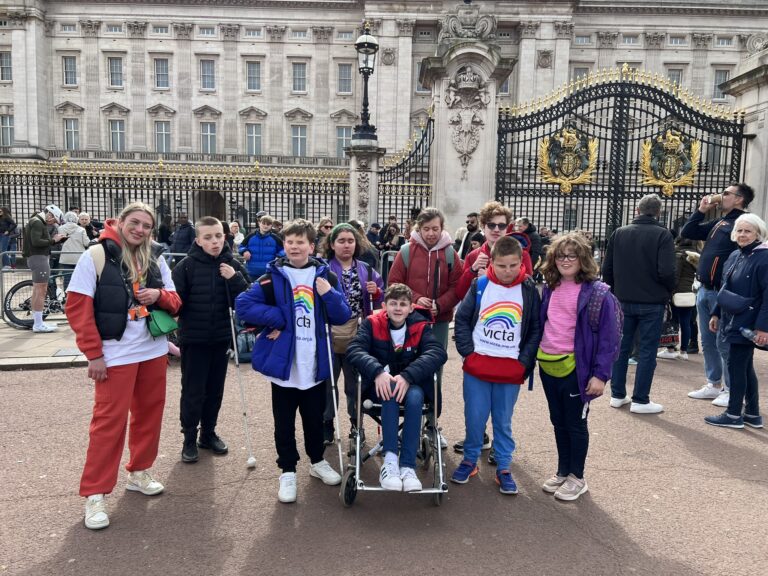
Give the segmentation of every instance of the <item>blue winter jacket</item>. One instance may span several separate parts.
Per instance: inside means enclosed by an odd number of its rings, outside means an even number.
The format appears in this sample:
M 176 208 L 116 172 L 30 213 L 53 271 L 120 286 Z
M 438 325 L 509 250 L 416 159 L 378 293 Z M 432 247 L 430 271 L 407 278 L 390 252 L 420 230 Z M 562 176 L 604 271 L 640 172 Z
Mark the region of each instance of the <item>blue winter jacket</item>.
M 741 335 L 740 330 L 743 327 L 754 330 L 768 331 L 768 243 L 760 244 L 756 242 L 748 246 L 733 251 L 723 266 L 723 285 L 718 296 L 718 304 L 711 314 L 720 318 L 720 331 L 727 342 L 745 345 L 749 341 Z M 746 308 L 738 313 L 727 311 L 722 303 L 725 290 L 737 295 L 735 298 L 743 297 Z
M 268 377 L 286 381 L 289 379 L 295 352 L 295 321 L 293 294 L 289 279 L 283 270 L 288 262 L 286 258 L 279 258 L 266 267 L 271 276 L 275 305 L 267 304 L 261 283 L 266 280 L 255 281 L 251 288 L 237 297 L 235 304 L 237 315 L 243 322 L 267 327 L 257 336 L 252 355 L 252 365 L 255 370 Z M 351 317 L 350 310 L 338 286 L 338 281 L 324 260 L 311 258 L 308 265 L 316 267 L 315 278 L 324 277 L 330 282 L 332 289 L 322 296 L 314 289 L 314 309 L 317 364 L 316 381 L 328 379 L 331 375 L 328 352 L 326 320 L 333 325 L 342 325 Z M 270 340 L 266 337 L 274 328 L 281 331 L 277 340 Z
M 261 234 L 259 230 L 244 238 L 238 250 L 242 256 L 246 251 L 250 253 L 250 258 L 246 263 L 246 267 L 250 276 L 255 279 L 266 273 L 267 265 L 277 257 L 284 255 L 282 241 L 277 235 L 271 232 L 265 235 Z

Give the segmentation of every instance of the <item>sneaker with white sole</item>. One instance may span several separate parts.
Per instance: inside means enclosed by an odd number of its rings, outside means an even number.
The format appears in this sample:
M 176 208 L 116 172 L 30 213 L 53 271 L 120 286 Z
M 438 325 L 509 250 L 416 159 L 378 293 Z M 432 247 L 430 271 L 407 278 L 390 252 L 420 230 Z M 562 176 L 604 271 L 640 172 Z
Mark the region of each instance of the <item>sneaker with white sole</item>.
M 678 352 L 674 350 L 665 349 L 657 354 L 657 358 L 664 359 L 670 359 L 677 360 L 680 356 Z
M 397 462 L 389 462 L 385 461 L 381 466 L 379 479 L 381 488 L 392 491 L 402 491 L 403 487 L 403 482 L 400 476 L 400 471 Z
M 555 491 L 554 496 L 556 499 L 566 501 L 573 501 L 577 499 L 582 495 L 588 491 L 588 486 L 585 479 L 578 479 L 572 474 L 570 474 L 562 485 Z
M 57 331 L 57 325 L 48 323 L 44 323 L 38 326 L 33 326 L 32 331 L 35 333 L 51 333 Z
M 699 399 L 714 399 L 718 397 L 722 390 L 722 387 L 717 386 L 710 382 L 708 382 L 699 389 L 688 393 L 688 398 Z
M 297 497 L 297 491 L 296 472 L 284 472 L 279 478 L 279 483 L 278 500 L 283 503 L 292 503 L 296 501 Z
M 643 404 L 632 402 L 630 408 L 630 413 L 643 414 L 654 414 L 663 412 L 663 406 L 659 404 L 650 401 L 645 404 Z
M 416 474 L 415 469 L 408 467 L 401 467 L 399 471 L 400 478 L 402 482 L 402 490 L 405 492 L 422 491 L 422 485 Z
M 85 518 L 84 523 L 87 528 L 93 530 L 97 530 L 105 528 L 109 525 L 109 519 L 106 510 L 106 502 L 103 494 L 96 494 L 88 497 L 85 506 Z
M 310 475 L 320 479 L 327 485 L 339 485 L 341 482 L 341 477 L 331 466 L 326 460 L 321 460 L 321 461 L 311 465 L 310 470 Z
M 620 408 L 625 405 L 631 403 L 631 397 L 627 396 L 621 398 L 616 398 L 612 397 L 610 401 L 610 406 L 613 408 Z
M 149 472 L 145 470 L 137 471 L 129 472 L 126 488 L 128 490 L 140 492 L 145 495 L 152 496 L 159 494 L 164 490 L 163 484 L 153 479 Z
M 688 353 L 686 352 L 679 352 L 679 354 L 678 358 L 683 361 L 688 361 Z
M 548 493 L 554 494 L 566 480 L 568 476 L 562 476 L 555 474 L 550 478 L 545 481 L 542 485 L 542 490 Z
M 750 415 L 744 414 L 742 418 L 745 425 L 758 429 L 763 429 L 763 421 L 762 416 L 758 415 Z
M 720 407 L 727 408 L 729 404 L 730 394 L 729 390 L 723 389 L 719 394 L 712 402 L 713 405 Z

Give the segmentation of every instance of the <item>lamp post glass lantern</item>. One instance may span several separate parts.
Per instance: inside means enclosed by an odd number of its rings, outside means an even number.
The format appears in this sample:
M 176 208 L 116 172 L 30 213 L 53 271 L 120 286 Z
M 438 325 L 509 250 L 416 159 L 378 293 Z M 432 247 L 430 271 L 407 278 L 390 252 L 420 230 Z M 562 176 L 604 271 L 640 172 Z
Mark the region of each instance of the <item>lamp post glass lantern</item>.
M 366 22 L 364 26 L 363 34 L 359 37 L 355 43 L 355 48 L 358 54 L 358 67 L 359 71 L 363 76 L 363 94 L 361 118 L 361 124 L 355 126 L 354 130 L 353 139 L 364 140 L 377 140 L 376 131 L 376 127 L 369 123 L 370 117 L 369 111 L 368 90 L 368 83 L 369 77 L 374 73 L 376 54 L 379 48 L 378 40 L 370 34 L 370 23 Z

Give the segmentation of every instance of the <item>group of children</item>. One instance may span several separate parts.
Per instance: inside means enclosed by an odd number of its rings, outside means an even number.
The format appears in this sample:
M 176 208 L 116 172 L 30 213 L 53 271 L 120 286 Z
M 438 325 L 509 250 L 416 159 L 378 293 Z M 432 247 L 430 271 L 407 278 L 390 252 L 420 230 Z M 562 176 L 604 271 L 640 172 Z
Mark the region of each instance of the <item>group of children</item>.
M 588 490 L 583 471 L 588 447 L 587 417 L 590 401 L 603 393 L 620 340 L 620 311 L 606 286 L 597 280 L 598 269 L 586 238 L 574 232 L 554 239 L 542 268 L 546 284 L 541 296 L 524 263 L 521 244 L 507 235 L 492 244 L 488 265 L 474 278 L 454 317 L 456 347 L 463 360 L 463 392 L 466 433 L 463 460 L 450 476 L 453 483 L 464 484 L 476 475 L 487 419 L 491 416 L 496 465 L 496 482 L 504 495 L 519 492 L 510 470 L 515 444 L 512 433 L 512 418 L 521 385 L 532 376 L 537 360 L 555 434 L 559 466 L 541 488 L 562 500 L 574 500 Z M 233 306 L 242 322 L 263 327 L 254 345 L 252 367 L 270 380 L 278 467 L 282 470 L 277 498 L 282 502 L 296 502 L 298 453 L 295 430 L 296 410 L 301 414 L 305 451 L 310 461 L 310 475 L 329 485 L 338 485 L 342 478 L 323 457 L 327 381 L 333 377 L 330 327 L 344 325 L 353 316 L 338 279 L 325 261 L 314 257 L 316 232 L 310 221 L 297 220 L 284 227 L 284 254 L 267 265 L 266 273 L 252 282 L 226 245 L 221 223 L 209 216 L 197 222 L 195 245 L 172 273 L 182 304 L 179 318 L 182 365 L 181 425 L 184 438 L 182 461 L 195 462 L 198 446 L 223 455 L 228 449 L 215 430 L 227 366 L 227 351 L 231 338 L 228 309 Z M 392 284 L 385 291 L 382 309 L 360 320 L 360 326 L 345 355 L 361 376 L 363 396 L 381 404 L 383 464 L 379 473 L 382 488 L 397 491 L 421 491 L 415 468 L 422 427 L 422 404 L 433 401 L 433 376 L 447 360 L 446 350 L 432 334 L 430 313 L 414 306 L 412 291 L 403 284 Z M 399 405 L 405 407 L 402 434 L 398 433 Z

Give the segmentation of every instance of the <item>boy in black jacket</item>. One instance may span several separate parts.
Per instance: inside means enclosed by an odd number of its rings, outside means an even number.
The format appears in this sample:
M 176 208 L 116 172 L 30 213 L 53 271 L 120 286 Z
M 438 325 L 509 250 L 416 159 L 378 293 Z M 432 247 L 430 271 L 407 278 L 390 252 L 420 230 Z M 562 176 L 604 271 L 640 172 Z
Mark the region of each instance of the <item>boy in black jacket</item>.
M 222 400 L 228 362 L 228 350 L 231 340 L 229 308 L 233 306 L 235 297 L 248 288 L 250 280 L 242 265 L 234 258 L 226 241 L 221 221 L 212 217 L 203 217 L 196 224 L 196 236 L 188 255 L 173 270 L 173 279 L 182 302 L 179 320 L 179 337 L 181 352 L 182 384 L 180 412 L 181 427 L 184 438 L 181 461 L 191 463 L 198 461 L 198 447 L 212 450 L 214 454 L 221 455 L 228 453 L 228 447 L 215 432 L 218 414 Z M 198 442 L 198 423 L 201 431 Z
M 372 397 L 381 403 L 381 421 L 384 461 L 380 474 L 380 484 L 385 490 L 404 491 L 418 491 L 423 488 L 414 470 L 421 429 L 421 411 L 425 397 L 433 400 L 433 375 L 447 360 L 446 351 L 434 337 L 427 318 L 413 311 L 411 289 L 404 285 L 395 283 L 389 286 L 384 296 L 384 309 L 363 320 L 357 335 L 348 348 L 347 358 L 362 376 L 362 397 Z M 400 403 L 405 410 L 399 466 L 398 461 L 398 424 Z

